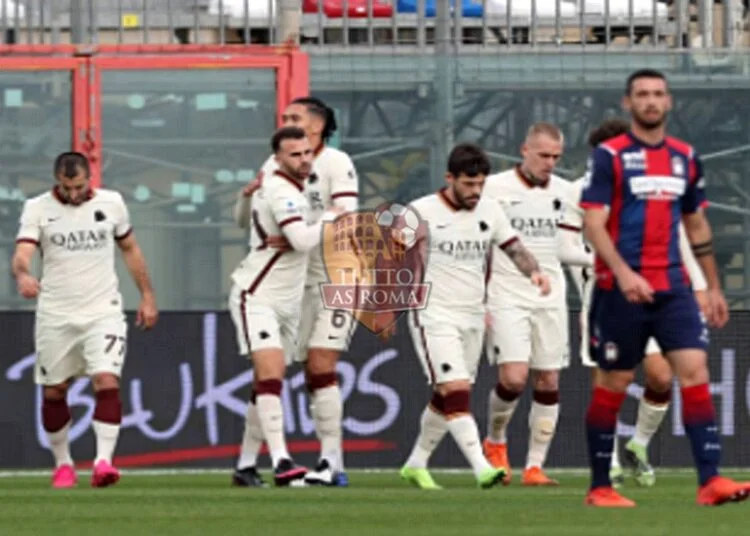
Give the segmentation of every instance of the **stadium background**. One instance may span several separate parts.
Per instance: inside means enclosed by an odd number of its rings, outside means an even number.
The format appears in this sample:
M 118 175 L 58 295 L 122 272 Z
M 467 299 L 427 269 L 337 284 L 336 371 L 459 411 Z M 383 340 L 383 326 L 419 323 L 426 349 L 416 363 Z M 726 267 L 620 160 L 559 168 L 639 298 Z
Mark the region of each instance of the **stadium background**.
M 454 2 L 404 1 L 329 0 L 308 2 L 252 0 L 0 0 L 0 263 L 6 275 L 0 279 L 0 346 L 3 350 L 0 423 L 5 440 L 0 463 L 4 467 L 41 467 L 50 463 L 37 422 L 39 390 L 33 388 L 29 366 L 33 350 L 33 305 L 19 298 L 9 269 L 22 201 L 49 188 L 53 156 L 71 147 L 86 152 L 94 164 L 96 182 L 124 193 L 151 269 L 163 315 L 159 328 L 150 335 L 132 331 L 123 389 L 125 420 L 118 453 L 121 466 L 160 465 L 230 466 L 240 438 L 250 373 L 236 353 L 232 328 L 225 310 L 231 269 L 245 253 L 246 237 L 229 219 L 235 192 L 251 178 L 268 153 L 268 139 L 284 103 L 309 91 L 336 108 L 340 129 L 333 143 L 352 155 L 361 177 L 362 205 L 372 208 L 385 200 L 406 201 L 433 190 L 441 182 L 445 157 L 454 140 L 476 140 L 489 151 L 498 170 L 515 162 L 527 125 L 540 119 L 558 123 L 566 135 L 566 153 L 558 172 L 571 180 L 580 174 L 587 154 L 586 135 L 602 118 L 618 114 L 625 76 L 637 67 L 655 67 L 667 73 L 675 96 L 670 132 L 693 143 L 706 159 L 711 221 L 716 229 L 718 257 L 734 317 L 729 327 L 713 336 L 712 365 L 727 465 L 746 465 L 750 411 L 750 351 L 748 302 L 750 197 L 747 187 L 750 116 L 746 10 L 741 2 L 623 0 L 570 2 L 561 0 L 463 0 L 461 10 L 447 9 Z M 428 392 L 403 326 L 395 340 L 385 346 L 362 328 L 340 368 L 344 385 L 352 386 L 345 408 L 350 467 L 397 467 L 405 458 Z M 574 358 L 562 381 L 562 420 L 549 458 L 551 467 L 584 466 L 583 415 L 588 398 L 588 376 Z M 293 370 L 287 383 L 288 431 L 299 462 L 312 463 L 316 447 L 298 371 Z M 689 465 L 689 451 L 671 447 L 682 441 L 677 401 L 652 448 L 655 463 L 671 466 Z M 523 410 L 511 426 L 511 462 L 521 464 L 527 434 Z M 85 381 L 70 395 L 78 425 L 84 426 L 92 410 Z M 482 430 L 486 396 L 495 374 L 484 366 L 473 401 Z M 93 436 L 72 434 L 76 460 L 93 455 Z M 435 460 L 437 466 L 463 465 L 454 446 L 445 444 Z M 134 309 L 138 294 L 119 265 L 127 307 Z M 627 436 L 636 404 L 628 403 L 621 432 Z M 575 356 L 577 323 L 571 321 Z M 290 35 L 300 48 L 283 45 Z

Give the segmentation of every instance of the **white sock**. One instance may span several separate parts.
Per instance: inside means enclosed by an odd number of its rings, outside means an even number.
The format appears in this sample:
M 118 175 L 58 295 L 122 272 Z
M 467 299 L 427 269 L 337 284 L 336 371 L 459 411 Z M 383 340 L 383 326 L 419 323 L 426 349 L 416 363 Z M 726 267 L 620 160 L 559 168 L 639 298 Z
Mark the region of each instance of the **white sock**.
M 431 455 L 437 447 L 448 430 L 448 425 L 443 415 L 437 413 L 428 405 L 422 413 L 420 424 L 420 431 L 410 456 L 406 462 L 406 466 L 411 468 L 422 469 L 426 468 Z
M 550 445 L 554 436 L 559 414 L 559 404 L 550 405 L 546 405 L 536 402 L 532 402 L 529 417 L 529 424 L 530 434 L 526 468 L 537 467 L 541 468 L 546 460 Z
M 612 454 L 611 461 L 611 468 L 621 468 L 619 457 L 619 439 L 616 429 L 614 433 L 614 438 Z
M 105 423 L 94 419 L 92 423 L 96 438 L 96 455 L 95 464 L 102 460 L 104 460 L 111 464 L 113 455 L 118 439 L 120 428 L 120 424 Z
M 263 443 L 263 433 L 256 405 L 250 400 L 248 407 L 239 458 L 237 464 L 237 469 L 242 469 L 256 466 L 258 454 Z
M 460 449 L 471 466 L 476 477 L 480 476 L 482 472 L 492 467 L 484 456 L 480 438 L 478 428 L 474 419 L 471 415 L 461 415 L 447 420 L 447 427 Z
M 314 391 L 311 398 L 311 411 L 315 426 L 317 436 L 321 444 L 321 459 L 327 460 L 334 471 L 343 471 L 342 430 L 343 404 L 339 387 L 334 384 Z
M 286 458 L 290 458 L 287 448 L 284 435 L 284 429 L 283 412 L 281 400 L 279 396 L 267 394 L 263 394 L 256 397 L 256 405 L 262 431 L 268 445 L 274 469 L 280 460 Z
M 68 421 L 61 429 L 55 432 L 46 432 L 50 446 L 55 462 L 55 468 L 59 467 L 63 465 L 73 465 L 73 461 L 70 452 L 70 447 L 68 439 L 72 421 Z
M 487 435 L 489 440 L 494 443 L 503 444 L 507 443 L 506 431 L 518 403 L 518 397 L 513 401 L 509 402 L 502 399 L 498 396 L 494 388 L 490 391 L 489 400 L 488 422 Z
M 651 404 L 642 397 L 639 402 L 636 426 L 633 441 L 640 446 L 647 447 L 660 426 L 664 418 L 670 404 L 658 405 Z

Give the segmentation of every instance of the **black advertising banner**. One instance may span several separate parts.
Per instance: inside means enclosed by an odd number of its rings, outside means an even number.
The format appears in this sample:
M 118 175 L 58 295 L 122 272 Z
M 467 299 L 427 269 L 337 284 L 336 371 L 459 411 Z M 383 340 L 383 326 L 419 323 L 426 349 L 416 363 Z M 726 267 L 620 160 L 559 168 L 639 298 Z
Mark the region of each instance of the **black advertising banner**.
M 145 333 L 131 327 L 122 385 L 124 415 L 116 462 L 122 467 L 232 467 L 241 438 L 246 404 L 253 376 L 246 360 L 237 355 L 234 329 L 228 313 L 164 313 L 155 331 Z M 343 420 L 347 466 L 396 468 L 406 460 L 416 435 L 420 415 L 431 394 L 415 354 L 404 322 L 400 324 L 396 336 L 386 345 L 361 326 L 357 331 L 350 350 L 337 367 L 345 403 Z M 36 468 L 49 466 L 52 460 L 40 420 L 41 390 L 33 384 L 33 313 L 1 313 L 0 345 L 3 357 L 0 396 L 0 427 L 3 439 L 0 461 L 1 468 Z M 712 334 L 710 361 L 714 399 L 724 448 L 722 458 L 724 466 L 745 466 L 750 460 L 750 312 L 734 312 L 729 326 Z M 582 467 L 587 465 L 584 429 L 584 417 L 590 394 L 590 370 L 582 367 L 577 359 L 577 321 L 571 316 L 572 366 L 563 372 L 561 384 L 561 417 L 547 466 L 552 467 Z M 283 393 L 286 432 L 290 450 L 299 463 L 314 464 L 318 448 L 301 370 L 298 364 L 288 371 Z M 667 417 L 651 448 L 653 462 L 661 466 L 691 466 L 691 452 L 681 422 L 679 392 L 677 388 Z M 68 398 L 75 419 L 71 431 L 72 453 L 77 462 L 90 462 L 94 454 L 94 438 L 90 427 L 95 401 L 87 379 L 74 382 Z M 515 467 L 525 462 L 529 395 L 527 391 L 509 428 L 510 459 Z M 486 428 L 486 400 L 496 380 L 496 371 L 483 362 L 474 390 L 473 408 L 482 433 Z M 435 467 L 466 467 L 466 463 L 447 435 L 430 464 Z M 636 383 L 631 385 L 619 426 L 621 436 L 631 436 L 637 401 L 643 389 Z

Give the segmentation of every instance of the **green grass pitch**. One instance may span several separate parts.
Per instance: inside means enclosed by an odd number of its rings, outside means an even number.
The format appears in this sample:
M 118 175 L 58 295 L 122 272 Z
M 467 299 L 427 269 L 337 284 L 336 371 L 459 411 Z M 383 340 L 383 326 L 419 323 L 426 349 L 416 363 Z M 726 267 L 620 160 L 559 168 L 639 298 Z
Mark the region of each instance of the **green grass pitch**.
M 71 490 L 50 490 L 48 476 L 0 475 L 0 534 L 9 536 L 49 534 L 78 536 L 87 535 L 260 535 L 353 535 L 466 536 L 473 535 L 511 536 L 520 535 L 559 536 L 603 535 L 608 536 L 739 536 L 750 533 L 750 501 L 711 509 L 695 505 L 695 478 L 691 471 L 659 471 L 656 487 L 648 489 L 638 488 L 630 479 L 622 492 L 639 503 L 635 510 L 590 509 L 582 505 L 588 477 L 582 472 L 553 472 L 562 484 L 557 488 L 522 488 L 516 478 L 511 486 L 482 490 L 476 488 L 472 476 L 466 472 L 434 472 L 435 480 L 447 489 L 428 492 L 413 489 L 399 479 L 397 472 L 350 472 L 350 488 L 258 489 L 230 488 L 230 472 L 159 474 L 124 472 L 122 480 L 114 488 L 90 489 L 86 472 L 79 473 L 79 488 Z M 727 476 L 750 480 L 750 470 L 726 472 Z

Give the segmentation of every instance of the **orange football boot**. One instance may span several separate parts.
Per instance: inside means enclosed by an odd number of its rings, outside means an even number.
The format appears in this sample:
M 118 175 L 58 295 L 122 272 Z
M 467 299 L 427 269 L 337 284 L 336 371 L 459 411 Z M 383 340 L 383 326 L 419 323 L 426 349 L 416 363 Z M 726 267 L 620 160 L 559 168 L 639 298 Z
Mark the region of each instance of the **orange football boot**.
M 523 471 L 522 480 L 522 485 L 527 486 L 559 486 L 559 481 L 549 478 L 540 467 L 531 467 Z
M 718 506 L 730 502 L 740 502 L 746 500 L 750 495 L 750 482 L 736 482 L 728 478 L 720 476 L 715 476 L 698 489 L 697 498 L 697 504 L 707 506 Z
M 590 490 L 585 499 L 585 505 L 606 508 L 631 508 L 636 506 L 635 502 L 622 496 L 611 487 L 600 487 Z
M 483 443 L 484 452 L 485 456 L 491 465 L 496 468 L 505 468 L 506 474 L 502 481 L 503 485 L 507 485 L 511 483 L 511 469 L 507 454 L 507 444 L 503 444 L 491 442 L 489 439 L 485 439 Z

